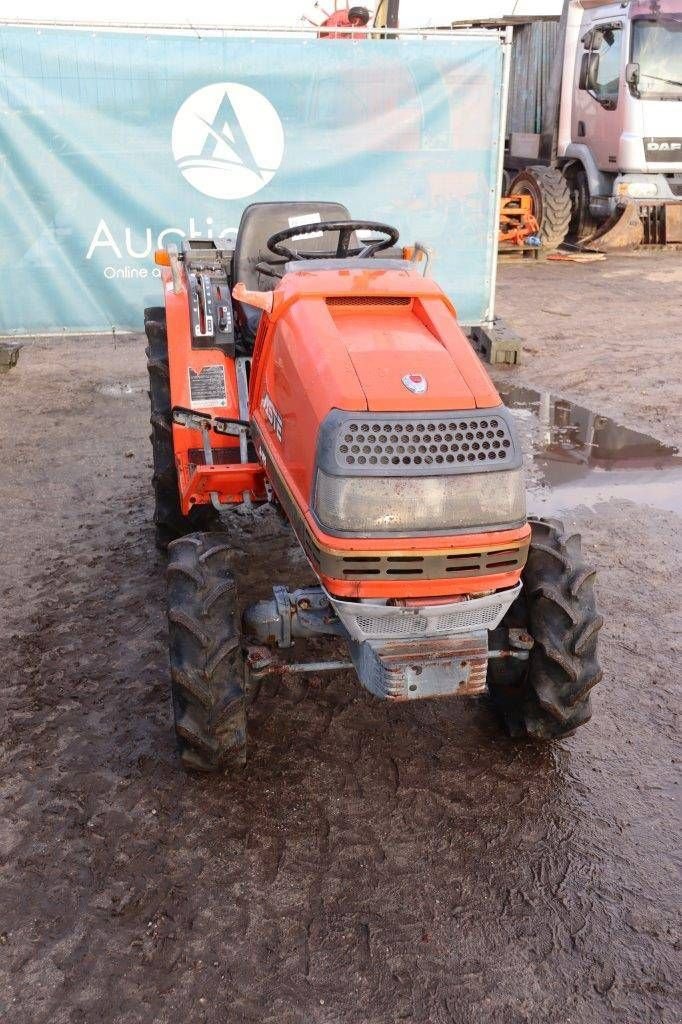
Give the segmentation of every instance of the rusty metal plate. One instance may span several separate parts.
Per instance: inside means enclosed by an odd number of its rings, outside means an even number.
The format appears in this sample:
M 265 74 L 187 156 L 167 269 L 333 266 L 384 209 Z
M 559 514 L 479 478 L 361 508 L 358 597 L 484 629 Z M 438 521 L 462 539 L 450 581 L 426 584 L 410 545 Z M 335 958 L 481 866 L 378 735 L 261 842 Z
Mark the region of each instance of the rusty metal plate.
M 682 201 L 675 204 L 670 203 L 665 205 L 665 237 L 667 243 L 682 243 Z
M 475 695 L 485 691 L 487 674 L 488 634 L 484 631 L 456 636 L 411 640 L 350 642 L 350 651 L 360 681 L 369 691 L 379 698 L 396 701 L 460 695 Z

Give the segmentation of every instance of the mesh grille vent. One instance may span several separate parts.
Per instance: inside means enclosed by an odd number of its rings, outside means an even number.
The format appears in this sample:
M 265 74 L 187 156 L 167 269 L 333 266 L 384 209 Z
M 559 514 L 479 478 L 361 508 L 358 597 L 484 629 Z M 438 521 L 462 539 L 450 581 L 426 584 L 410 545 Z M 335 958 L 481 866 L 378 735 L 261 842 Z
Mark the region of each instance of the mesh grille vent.
M 429 631 L 440 633 L 450 633 L 468 629 L 487 627 L 498 619 L 505 607 L 504 603 L 494 603 L 482 608 L 476 607 L 470 610 L 464 607 L 461 611 L 428 619 L 422 616 L 409 616 L 397 613 L 393 615 L 376 616 L 359 614 L 356 618 L 358 628 L 366 635 L 387 637 L 394 636 L 420 636 Z
M 356 640 L 375 639 L 391 640 L 414 639 L 426 636 L 452 636 L 458 633 L 468 633 L 495 628 L 501 620 L 521 589 L 521 583 L 514 586 L 487 596 L 461 601 L 443 608 L 428 606 L 417 609 L 408 607 L 398 608 L 387 606 L 378 606 L 369 602 L 350 601 L 331 598 L 333 606 L 351 636 Z
M 331 296 L 326 299 L 327 305 L 332 306 L 409 306 L 411 302 L 410 297 L 396 296 Z
M 369 635 L 377 633 L 387 636 L 401 636 L 422 635 L 426 632 L 428 625 L 428 620 L 422 616 L 408 617 L 404 615 L 397 614 L 380 617 L 358 615 L 357 623 L 362 632 Z
M 508 426 L 501 417 L 487 416 L 468 419 L 456 418 L 406 421 L 378 420 L 369 421 L 355 420 L 344 425 L 337 435 L 336 458 L 340 464 L 351 466 L 397 466 L 414 467 L 485 463 L 504 464 L 514 452 Z

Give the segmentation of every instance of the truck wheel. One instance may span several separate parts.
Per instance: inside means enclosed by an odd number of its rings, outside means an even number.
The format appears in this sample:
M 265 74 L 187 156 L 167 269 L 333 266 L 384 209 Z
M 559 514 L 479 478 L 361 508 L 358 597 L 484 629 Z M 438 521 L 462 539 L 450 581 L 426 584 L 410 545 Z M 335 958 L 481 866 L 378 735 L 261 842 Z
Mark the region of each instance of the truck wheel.
M 569 185 L 571 198 L 572 212 L 567 236 L 576 243 L 592 235 L 597 229 L 599 221 L 592 216 L 589 209 L 590 197 L 587 175 L 583 167 L 579 167 L 569 172 Z
M 527 564 L 523 572 L 523 590 L 502 621 L 502 628 L 519 628 L 530 634 L 535 642 L 527 662 L 514 659 L 491 659 L 488 672 L 489 693 L 511 736 L 545 740 L 569 735 L 591 718 L 590 691 L 602 676 L 597 657 L 597 637 L 603 621 L 595 609 L 594 581 L 595 570 L 582 561 L 580 535 L 565 536 L 562 524 L 555 519 L 530 519 L 532 534 Z
M 151 307 L 144 310 L 144 322 L 148 343 L 146 349 L 151 409 L 150 421 L 152 429 L 150 436 L 153 452 L 153 475 L 152 480 L 155 496 L 154 522 L 156 526 L 156 545 L 165 551 L 171 541 L 193 530 L 210 528 L 215 520 L 213 509 L 206 506 L 195 507 L 187 517 L 181 511 L 172 436 L 170 387 L 167 337 L 165 311 L 163 307 Z
M 241 648 L 241 633 L 235 581 L 230 568 L 230 545 L 228 535 L 216 532 L 190 534 L 170 544 L 167 575 L 169 650 L 175 730 L 182 764 L 188 771 L 223 772 L 244 766 L 246 758 L 246 715 L 244 689 L 244 666 Z
M 558 248 L 566 238 L 571 217 L 571 198 L 566 180 L 558 169 L 546 166 L 539 165 L 528 167 L 518 173 L 511 183 L 510 195 L 530 195 L 533 200 L 533 212 L 540 226 L 540 235 L 544 250 L 553 250 Z

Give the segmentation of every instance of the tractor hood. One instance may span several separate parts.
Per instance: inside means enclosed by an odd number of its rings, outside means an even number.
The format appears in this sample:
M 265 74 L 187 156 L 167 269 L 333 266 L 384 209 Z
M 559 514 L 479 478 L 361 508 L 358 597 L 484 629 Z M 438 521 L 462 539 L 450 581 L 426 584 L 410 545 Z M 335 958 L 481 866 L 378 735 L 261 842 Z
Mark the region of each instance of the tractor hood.
M 283 306 L 288 305 L 287 284 L 295 293 L 294 305 L 300 301 L 317 307 L 321 344 L 337 352 L 340 360 L 356 378 L 369 411 L 390 412 L 491 408 L 500 404 L 500 398 L 457 322 L 454 308 L 437 284 L 414 270 L 371 270 L 349 269 L 339 273 L 327 272 L 287 274 L 280 289 Z
M 476 395 L 456 364 L 452 355 L 409 310 L 398 316 L 394 313 L 384 319 L 375 315 L 368 317 L 360 308 L 337 319 L 337 323 L 345 342 L 352 364 L 365 397 L 369 411 L 396 411 L 462 409 L 476 409 Z
M 270 468 L 277 464 L 295 507 L 304 509 L 312 507 L 316 476 L 316 462 L 321 428 L 332 415 L 375 415 L 383 420 L 397 415 L 433 431 L 429 421 L 440 422 L 439 413 L 471 415 L 500 407 L 501 400 L 460 326 L 451 302 L 435 282 L 399 262 L 397 268 L 363 269 L 349 261 L 348 268 L 288 271 L 271 294 L 272 308 L 263 322 L 257 338 L 251 380 L 250 415 Z M 284 483 L 279 489 L 280 501 L 284 492 Z

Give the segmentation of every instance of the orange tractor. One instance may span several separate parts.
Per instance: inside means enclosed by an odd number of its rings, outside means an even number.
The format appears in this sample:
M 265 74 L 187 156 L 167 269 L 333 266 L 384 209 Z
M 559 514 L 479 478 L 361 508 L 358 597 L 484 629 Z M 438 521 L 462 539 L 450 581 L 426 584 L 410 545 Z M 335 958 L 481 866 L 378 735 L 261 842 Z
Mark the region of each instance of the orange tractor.
M 595 610 L 594 571 L 582 561 L 579 536 L 566 536 L 558 520 L 527 519 L 520 447 L 512 418 L 464 336 L 449 298 L 423 272 L 420 246 L 399 249 L 396 228 L 354 219 L 337 203 L 255 203 L 244 210 L 235 245 L 196 239 L 159 253 L 166 306 L 146 310 L 158 544 L 168 548 L 168 613 L 173 705 L 181 761 L 189 770 L 222 771 L 243 764 L 246 756 L 246 705 L 250 684 L 267 673 L 352 668 L 372 695 L 395 701 L 488 693 L 512 736 L 563 737 L 590 718 L 590 689 L 601 678 L 595 649 L 601 620 Z M 291 591 L 276 585 L 272 598 L 242 608 L 232 567 L 230 534 L 211 529 L 217 517 L 271 502 L 290 523 L 320 584 Z M 286 663 L 276 650 L 324 634 L 346 639 L 350 661 Z

